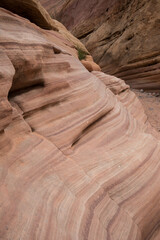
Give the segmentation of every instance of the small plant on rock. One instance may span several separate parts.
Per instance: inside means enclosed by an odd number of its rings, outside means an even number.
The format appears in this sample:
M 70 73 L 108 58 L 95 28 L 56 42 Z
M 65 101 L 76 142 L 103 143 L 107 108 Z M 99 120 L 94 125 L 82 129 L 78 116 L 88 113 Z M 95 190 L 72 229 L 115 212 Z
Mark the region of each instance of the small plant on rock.
M 86 58 L 87 53 L 78 47 L 77 46 L 78 56 L 79 60 L 85 60 Z

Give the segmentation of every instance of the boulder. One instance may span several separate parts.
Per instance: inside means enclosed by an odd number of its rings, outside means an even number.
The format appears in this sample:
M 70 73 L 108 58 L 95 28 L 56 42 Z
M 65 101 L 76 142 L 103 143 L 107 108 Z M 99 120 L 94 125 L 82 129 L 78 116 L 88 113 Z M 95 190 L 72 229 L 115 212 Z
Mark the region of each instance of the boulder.
M 82 63 L 89 72 L 96 71 L 101 71 L 101 69 L 98 64 L 96 64 L 93 60 L 93 58 L 89 55 L 87 55 L 85 59 L 81 60 Z

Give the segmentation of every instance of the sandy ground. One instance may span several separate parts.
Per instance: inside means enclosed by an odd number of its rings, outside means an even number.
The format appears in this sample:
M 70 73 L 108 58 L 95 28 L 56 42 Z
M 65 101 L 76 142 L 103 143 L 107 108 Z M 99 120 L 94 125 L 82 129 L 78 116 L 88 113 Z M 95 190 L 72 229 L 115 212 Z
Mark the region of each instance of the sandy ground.
M 151 125 L 159 132 L 160 132 L 160 94 L 156 93 L 153 93 L 143 92 L 143 90 L 138 90 L 132 89 L 135 93 L 143 105 L 146 113 L 148 117 L 148 119 Z

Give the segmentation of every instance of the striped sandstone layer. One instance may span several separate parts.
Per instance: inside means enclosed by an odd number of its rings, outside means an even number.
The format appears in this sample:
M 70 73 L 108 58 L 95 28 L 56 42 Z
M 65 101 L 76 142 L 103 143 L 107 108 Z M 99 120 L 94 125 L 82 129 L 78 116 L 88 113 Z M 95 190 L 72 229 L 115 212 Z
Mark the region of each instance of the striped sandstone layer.
M 1 8 L 0 15 L 0 143 L 0 239 L 6 240 L 10 239 L 15 240 L 98 240 L 156 240 L 160 238 L 159 224 L 160 216 L 160 143 L 155 133 L 151 134 L 152 130 L 147 122 L 147 118 L 139 101 L 123 81 L 114 77 L 98 72 L 89 73 L 74 55 L 75 51 L 67 40 L 62 37 L 58 32 L 43 30 L 27 20 Z
M 9 0 L 1 0 L 0 3 L 0 7 L 7 9 L 10 11 L 28 19 L 40 27 L 44 29 L 57 31 L 58 32 L 72 43 L 75 47 L 80 49 L 89 54 L 88 50 L 86 49 L 84 45 L 67 30 L 64 25 L 59 22 L 56 20 L 51 18 L 47 11 L 43 8 L 39 1 L 40 0 L 13 0 L 15 1 Z
M 78 54 L 79 51 L 83 53 L 86 59 L 82 61 L 83 65 L 90 71 L 96 70 L 101 71 L 100 67 L 94 62 L 92 57 L 90 56 L 88 51 L 84 45 L 84 44 L 70 33 L 63 24 L 59 22 L 55 19 L 52 19 L 48 13 L 42 6 L 38 0 L 13 0 L 15 1 L 9 0 L 1 0 L 0 3 L 0 7 L 2 7 L 11 11 L 19 15 L 28 19 L 40 27 L 44 29 L 57 31 L 58 32 L 73 45 L 72 47 L 78 50 L 76 55 L 78 59 L 79 52 Z
M 80 0 L 40 0 L 44 7 L 50 12 L 51 16 L 55 17 L 60 21 L 77 37 L 83 42 L 92 55 L 96 63 L 98 63 L 104 73 L 112 74 L 124 79 L 132 88 L 160 90 L 160 30 L 160 0 L 99 0 Z

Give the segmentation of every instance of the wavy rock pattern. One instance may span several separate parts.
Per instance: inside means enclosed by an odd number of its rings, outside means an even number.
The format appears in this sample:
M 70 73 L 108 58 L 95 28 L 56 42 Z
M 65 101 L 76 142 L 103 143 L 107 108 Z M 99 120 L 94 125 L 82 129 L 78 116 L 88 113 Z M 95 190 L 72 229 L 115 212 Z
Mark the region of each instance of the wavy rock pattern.
M 88 54 L 90 54 L 89 53 L 85 46 L 67 30 L 64 25 L 59 22 L 56 20 L 51 18 L 47 11 L 43 8 L 39 1 L 40 0 L 13 0 L 15 1 L 9 0 L 1 0 L 0 3 L 0 7 L 2 7 L 19 15 L 28 19 L 43 29 L 52 30 L 59 32 L 64 38 L 69 40 L 73 45 L 76 49 L 78 47 Z
M 83 42 L 92 55 L 94 59 L 100 66 L 105 73 L 112 74 L 122 78 L 131 86 L 134 88 L 138 88 L 160 90 L 160 48 L 159 44 L 160 38 L 159 30 L 160 22 L 160 0 L 154 0 L 149 1 L 145 0 L 106 0 L 94 0 L 90 1 L 80 0 L 64 0 L 60 1 L 46 0 L 40 0 L 44 7 L 49 11 L 51 15 L 55 17 L 59 20 L 77 37 Z
M 160 143 L 157 138 L 147 132 L 146 117 L 138 100 L 123 81 L 99 72 L 89 73 L 74 56 L 73 50 L 65 39 L 56 32 L 43 30 L 26 20 L 0 8 L 0 83 L 1 87 L 0 92 L 0 183 L 0 238 L 4 240 L 12 239 L 31 240 L 86 240 L 104 240 L 144 240 L 148 239 L 155 240 L 160 238 L 159 224 L 160 216 L 160 189 L 159 185 L 160 177 Z

